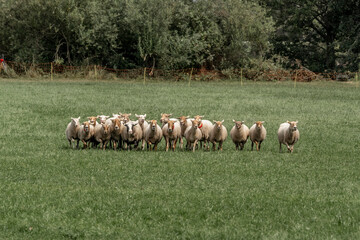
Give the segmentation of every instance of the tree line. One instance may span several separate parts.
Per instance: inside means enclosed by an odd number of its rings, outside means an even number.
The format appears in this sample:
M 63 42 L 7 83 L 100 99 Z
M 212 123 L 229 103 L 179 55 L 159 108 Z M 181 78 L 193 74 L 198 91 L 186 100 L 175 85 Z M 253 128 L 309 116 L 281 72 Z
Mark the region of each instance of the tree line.
M 335 70 L 346 70 L 355 71 L 359 69 L 360 37 L 359 1 L 353 0 L 313 0 L 260 0 L 256 1 L 234 0 L 95 0 L 26 0 L 0 0 L 0 53 L 5 59 L 21 62 L 53 62 L 74 65 L 96 64 L 113 68 L 125 68 L 154 67 L 164 69 L 177 69 L 193 67 L 204 67 L 210 69 L 250 68 L 257 69 L 280 67 L 291 68 L 295 60 L 299 60 L 302 65 L 314 71 Z

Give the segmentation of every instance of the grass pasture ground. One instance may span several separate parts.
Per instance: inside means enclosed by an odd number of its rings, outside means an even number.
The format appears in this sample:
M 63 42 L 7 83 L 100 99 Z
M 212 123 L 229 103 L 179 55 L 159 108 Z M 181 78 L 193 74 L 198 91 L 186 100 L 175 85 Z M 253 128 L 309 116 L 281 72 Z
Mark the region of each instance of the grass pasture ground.
M 298 83 L 296 89 L 291 82 L 245 82 L 243 86 L 236 81 L 203 83 L 195 81 L 191 84 L 159 81 L 145 84 L 135 81 L 89 81 L 85 80 L 63 81 L 6 80 L 0 79 L 1 138 L 0 143 L 0 239 L 248 239 L 360 239 L 360 135 L 359 131 L 360 107 L 360 89 L 349 83 L 324 82 Z M 120 111 L 148 115 L 147 119 L 159 119 L 160 113 L 165 112 L 180 115 L 203 115 L 210 120 L 223 120 L 229 132 L 233 124 L 231 119 L 242 120 L 250 127 L 254 121 L 263 120 L 268 133 L 260 152 L 250 151 L 250 140 L 245 146 L 245 151 L 237 152 L 229 137 L 225 143 L 223 152 L 208 152 L 199 150 L 194 153 L 185 151 L 165 152 L 164 139 L 160 144 L 158 152 L 137 151 L 87 150 L 74 150 L 69 148 L 64 131 L 71 117 L 81 116 L 82 120 L 91 115 L 116 113 Z M 300 140 L 295 146 L 293 154 L 278 152 L 277 131 L 279 124 L 287 120 L 299 120 Z

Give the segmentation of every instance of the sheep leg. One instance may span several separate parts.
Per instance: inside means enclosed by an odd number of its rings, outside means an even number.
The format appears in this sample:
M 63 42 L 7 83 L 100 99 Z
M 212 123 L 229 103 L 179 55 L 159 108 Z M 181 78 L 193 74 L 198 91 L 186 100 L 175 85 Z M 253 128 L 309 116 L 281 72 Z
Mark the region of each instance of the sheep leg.
M 113 150 L 116 151 L 116 141 L 113 141 Z
M 213 144 L 212 149 L 214 152 L 216 147 L 216 142 L 214 141 L 211 143 Z
M 146 140 L 142 139 L 142 150 L 144 150 L 145 146 L 145 141 Z
M 258 141 L 254 141 L 256 145 L 256 150 L 259 151 L 259 142 Z
M 281 154 L 282 150 L 282 144 L 283 143 L 279 142 L 279 151 Z
M 168 151 L 169 145 L 169 139 L 170 138 L 166 137 L 166 151 Z
M 180 137 L 179 140 L 181 150 L 182 148 L 183 150 L 183 137 Z
M 237 151 L 239 148 L 239 143 L 235 143 L 236 149 Z
M 193 152 L 195 152 L 195 149 L 197 145 L 198 141 L 199 140 L 195 140 L 193 147 Z
M 85 140 L 81 140 L 83 143 L 83 149 L 86 149 L 87 148 L 87 144 Z
M 105 150 L 108 143 L 108 141 L 106 139 L 105 142 L 103 144 L 103 150 Z
M 70 147 L 71 148 L 72 148 L 72 144 L 71 140 L 68 139 Z
M 245 143 L 244 142 L 240 142 L 240 150 L 243 150 Z
M 251 147 L 251 151 L 253 151 L 254 142 L 252 140 Z
M 218 151 L 220 149 L 221 152 L 223 149 L 222 147 L 223 141 L 220 141 L 219 144 Z
M 260 150 L 262 141 L 259 141 L 258 148 L 259 152 Z
M 175 151 L 177 142 L 177 139 L 175 139 L 173 143 L 173 149 L 171 150 Z
M 153 150 L 157 151 L 157 143 L 155 143 L 153 149 Z

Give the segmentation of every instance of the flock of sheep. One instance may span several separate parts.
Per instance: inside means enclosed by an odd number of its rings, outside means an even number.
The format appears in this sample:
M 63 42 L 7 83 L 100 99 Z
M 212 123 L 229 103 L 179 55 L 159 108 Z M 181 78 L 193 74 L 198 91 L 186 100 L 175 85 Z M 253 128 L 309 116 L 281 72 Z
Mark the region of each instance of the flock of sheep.
M 67 126 L 65 133 L 71 147 L 75 148 L 75 139 L 77 142 L 76 148 L 79 148 L 79 143 L 81 140 L 84 149 L 88 147 L 91 142 L 94 149 L 100 144 L 100 149 L 105 149 L 108 144 L 114 149 L 138 149 L 140 144 L 143 151 L 147 143 L 147 149 L 153 150 L 157 150 L 157 146 L 163 137 L 166 142 L 166 152 L 170 147 L 174 152 L 178 141 L 182 150 L 183 146 L 183 138 L 186 138 L 186 149 L 195 151 L 200 142 L 200 147 L 209 150 L 211 142 L 213 151 L 218 143 L 218 150 L 222 150 L 222 146 L 228 135 L 227 129 L 223 125 L 224 120 L 211 122 L 198 115 L 193 118 L 186 116 L 182 116 L 178 118 L 170 118 L 172 114 L 161 113 L 160 126 L 156 120 L 146 121 L 146 114 L 142 115 L 135 114 L 137 121 L 130 120 L 131 114 L 115 114 L 111 117 L 103 115 L 99 115 L 95 117 L 88 117 L 88 120 L 80 124 L 80 117 L 76 118 L 71 118 L 71 122 Z M 245 125 L 243 121 L 237 121 L 233 120 L 234 124 L 230 132 L 230 136 L 236 148 L 242 150 L 249 137 L 250 138 L 252 151 L 255 143 L 257 151 L 261 150 L 261 143 L 266 139 L 266 130 L 263 125 L 264 121 L 257 121 L 250 129 Z M 299 131 L 297 128 L 297 121 L 288 121 L 281 124 L 278 130 L 279 149 L 280 153 L 282 144 L 286 145 L 289 152 L 293 152 L 294 145 L 299 139 Z

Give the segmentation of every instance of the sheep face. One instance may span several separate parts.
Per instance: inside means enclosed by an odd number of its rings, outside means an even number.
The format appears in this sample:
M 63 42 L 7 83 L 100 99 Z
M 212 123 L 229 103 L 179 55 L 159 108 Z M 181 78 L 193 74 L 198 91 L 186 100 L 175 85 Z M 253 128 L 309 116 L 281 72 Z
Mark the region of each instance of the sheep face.
M 216 130 L 220 131 L 222 127 L 222 125 L 224 121 L 225 120 L 219 121 L 217 121 L 213 120 L 214 124 L 214 126 L 216 129 Z
M 120 128 L 121 124 L 121 122 L 119 118 L 114 118 L 116 119 L 112 119 L 112 121 L 114 125 L 114 128 L 117 132 Z
M 168 132 L 171 133 L 173 132 L 175 124 L 175 122 L 171 120 L 169 120 L 168 123 Z
M 180 122 L 180 123 L 183 127 L 186 123 L 187 118 L 189 118 L 189 116 L 182 116 L 178 118 Z
M 127 131 L 130 136 L 132 136 L 134 132 L 133 129 L 138 123 L 138 121 L 129 121 L 125 123 L 125 127 L 127 128 Z
M 72 122 L 72 123 L 75 127 L 79 127 L 80 125 L 80 117 L 76 118 L 71 118 Z
M 196 120 L 192 120 L 192 126 L 195 130 L 196 129 L 199 127 L 200 123 L 200 121 L 199 121 L 195 119 Z
M 110 126 L 106 124 L 102 124 L 102 127 L 105 135 L 109 134 L 110 132 Z
M 92 117 L 88 117 L 88 119 L 91 125 L 95 126 L 97 122 L 95 121 L 97 121 L 97 117 L 93 116 Z
M 149 124 L 150 124 L 150 127 L 152 131 L 155 131 L 157 127 L 157 120 L 151 120 Z
M 264 121 L 259 121 L 255 122 L 256 125 L 256 129 L 259 130 L 262 128 Z
M 83 123 L 84 127 L 84 131 L 85 133 L 89 133 L 90 129 L 90 122 L 85 122 Z
M 201 119 L 204 118 L 204 115 L 197 115 L 193 117 L 195 118 L 194 119 L 198 121 L 199 121 L 203 120 Z
M 109 118 L 109 116 L 103 115 L 99 115 L 96 117 L 100 119 L 100 123 L 105 123 L 107 118 Z
M 167 123 L 169 119 L 170 116 L 171 118 L 172 114 L 161 113 L 160 123 L 161 122 L 163 124 Z
M 290 124 L 289 130 L 290 129 L 291 132 L 293 132 L 297 130 L 297 125 L 298 121 L 288 121 L 286 122 Z
M 234 122 L 237 129 L 241 129 L 242 125 L 243 123 L 244 125 L 244 121 L 237 121 L 233 120 L 233 122 Z
M 142 115 L 138 115 L 136 114 L 134 115 L 138 118 L 139 124 L 143 125 L 142 124 L 144 123 L 146 116 L 146 114 Z
M 127 114 L 128 113 L 123 113 L 119 112 L 120 117 L 126 122 L 129 122 L 130 120 L 131 113 Z

